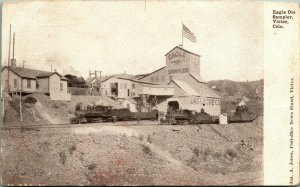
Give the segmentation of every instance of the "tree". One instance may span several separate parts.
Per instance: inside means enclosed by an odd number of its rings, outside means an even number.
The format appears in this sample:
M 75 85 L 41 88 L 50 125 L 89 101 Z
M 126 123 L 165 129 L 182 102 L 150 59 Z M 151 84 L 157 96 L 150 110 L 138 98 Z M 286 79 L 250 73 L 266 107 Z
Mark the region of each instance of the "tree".
M 83 77 L 78 77 L 74 75 L 70 74 L 68 74 L 64 76 L 68 79 L 68 87 L 80 87 L 80 88 L 84 87 L 85 83 L 85 79 L 84 81 Z

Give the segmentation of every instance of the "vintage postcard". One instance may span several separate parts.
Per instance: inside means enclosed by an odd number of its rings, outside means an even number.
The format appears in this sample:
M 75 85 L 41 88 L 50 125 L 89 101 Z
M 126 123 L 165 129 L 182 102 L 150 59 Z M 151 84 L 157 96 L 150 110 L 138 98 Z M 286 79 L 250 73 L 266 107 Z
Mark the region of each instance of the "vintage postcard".
M 2 4 L 1 51 L 1 124 L 0 178 L 3 185 L 142 185 L 299 185 L 299 36 L 299 3 L 252 1 L 179 1 L 164 0 L 114 1 L 28 0 L 24 1 L 7 1 Z

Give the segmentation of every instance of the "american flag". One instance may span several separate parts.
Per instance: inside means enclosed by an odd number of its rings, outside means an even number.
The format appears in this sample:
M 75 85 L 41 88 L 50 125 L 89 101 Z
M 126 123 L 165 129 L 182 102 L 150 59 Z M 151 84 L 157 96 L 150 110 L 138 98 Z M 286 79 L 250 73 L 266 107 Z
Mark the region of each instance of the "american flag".
M 193 33 L 183 24 L 182 23 L 182 28 L 183 36 L 190 40 L 191 42 L 195 42 L 196 44 L 197 41 L 195 36 L 194 33 Z

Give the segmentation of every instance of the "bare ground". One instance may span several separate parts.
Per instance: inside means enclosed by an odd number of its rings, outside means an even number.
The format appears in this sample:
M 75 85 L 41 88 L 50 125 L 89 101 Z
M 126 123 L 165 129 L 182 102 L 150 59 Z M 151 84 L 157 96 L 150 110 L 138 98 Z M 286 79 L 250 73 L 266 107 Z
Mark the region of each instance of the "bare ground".
M 27 184 L 34 185 L 231 185 L 235 184 L 250 185 L 263 183 L 262 164 L 262 152 L 263 144 L 262 117 L 251 123 L 220 125 L 198 125 L 178 126 L 147 124 L 136 125 L 121 123 L 115 125 L 109 124 L 97 124 L 75 125 L 70 128 L 45 128 L 21 130 L 20 129 L 2 130 L 2 140 L 1 144 L 2 154 L 1 167 L 2 185 L 23 185 Z

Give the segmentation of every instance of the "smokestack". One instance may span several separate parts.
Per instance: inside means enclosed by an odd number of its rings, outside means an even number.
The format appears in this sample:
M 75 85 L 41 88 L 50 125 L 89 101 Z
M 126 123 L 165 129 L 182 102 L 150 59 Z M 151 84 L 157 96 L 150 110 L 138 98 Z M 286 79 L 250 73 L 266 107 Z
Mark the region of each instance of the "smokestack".
M 11 65 L 12 67 L 16 67 L 16 59 L 14 58 L 15 44 L 15 31 L 13 34 L 13 51 L 11 52 L 13 52 L 11 61 Z
M 243 96 L 242 100 L 239 102 L 238 106 L 242 106 L 247 105 L 245 104 L 250 101 L 249 100 L 247 97 Z
M 89 70 L 89 77 L 91 77 L 91 70 Z
M 97 71 L 95 69 L 95 79 L 97 76 Z
M 12 59 L 14 59 L 14 55 L 15 43 L 15 31 L 13 34 L 13 54 Z

